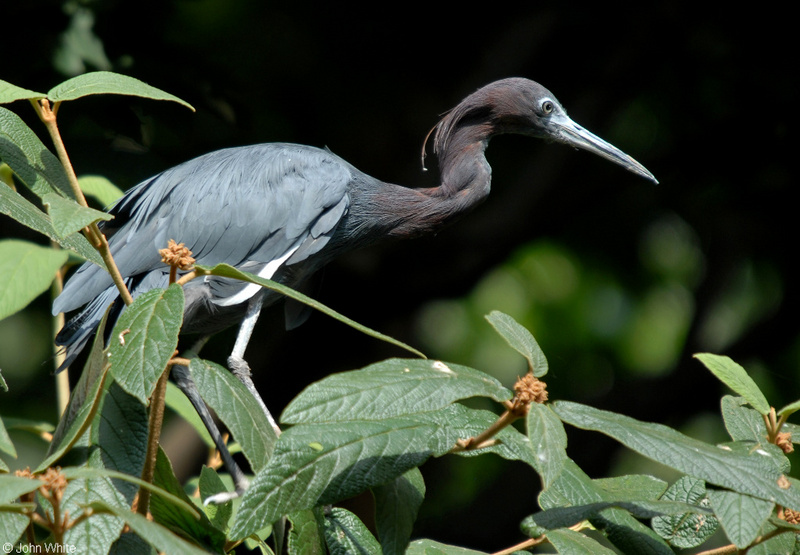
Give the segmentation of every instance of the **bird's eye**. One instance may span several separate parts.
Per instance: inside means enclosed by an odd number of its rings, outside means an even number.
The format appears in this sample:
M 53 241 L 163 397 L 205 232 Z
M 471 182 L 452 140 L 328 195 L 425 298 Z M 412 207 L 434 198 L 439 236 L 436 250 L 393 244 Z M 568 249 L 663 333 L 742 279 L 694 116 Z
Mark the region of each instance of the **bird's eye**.
M 552 113 L 554 109 L 554 104 L 551 100 L 546 100 L 542 103 L 541 108 L 542 112 L 546 115 Z

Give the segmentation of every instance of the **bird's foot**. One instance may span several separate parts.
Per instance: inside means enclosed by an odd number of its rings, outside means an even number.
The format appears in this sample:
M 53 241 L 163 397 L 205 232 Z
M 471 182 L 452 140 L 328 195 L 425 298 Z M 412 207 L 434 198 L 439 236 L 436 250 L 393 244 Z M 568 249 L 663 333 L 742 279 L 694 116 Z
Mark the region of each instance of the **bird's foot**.
M 229 356 L 227 361 L 228 367 L 232 374 L 245 384 L 251 377 L 251 370 L 248 363 L 241 357 L 234 355 Z
M 249 480 L 243 477 L 241 477 L 235 487 L 237 488 L 232 492 L 222 492 L 209 496 L 203 501 L 203 505 L 207 506 L 211 504 L 218 505 L 241 497 L 249 486 Z

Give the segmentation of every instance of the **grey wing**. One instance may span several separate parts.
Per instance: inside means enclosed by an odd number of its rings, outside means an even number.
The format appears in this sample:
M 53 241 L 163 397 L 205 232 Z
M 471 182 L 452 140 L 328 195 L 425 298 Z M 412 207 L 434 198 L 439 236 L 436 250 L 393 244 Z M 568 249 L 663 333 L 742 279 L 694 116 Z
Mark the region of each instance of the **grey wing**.
M 112 253 L 123 277 L 130 278 L 146 274 L 149 287 L 167 284 L 167 269 L 161 261 L 157 250 L 165 247 L 170 238 L 186 244 L 199 264 L 212 265 L 223 262 L 268 277 L 283 264 L 292 264 L 307 259 L 325 246 L 348 209 L 350 200 L 346 190 L 352 178 L 352 168 L 338 157 L 321 149 L 287 144 L 262 144 L 213 152 L 166 171 L 130 190 L 110 211 L 116 217 L 105 228 Z M 108 273 L 95 265 L 85 264 L 68 282 L 52 308 L 54 313 L 69 311 L 88 303 L 113 286 Z M 246 285 L 228 280 L 211 280 L 211 301 L 225 306 L 232 299 L 246 300 Z M 153 272 L 163 276 L 154 280 Z

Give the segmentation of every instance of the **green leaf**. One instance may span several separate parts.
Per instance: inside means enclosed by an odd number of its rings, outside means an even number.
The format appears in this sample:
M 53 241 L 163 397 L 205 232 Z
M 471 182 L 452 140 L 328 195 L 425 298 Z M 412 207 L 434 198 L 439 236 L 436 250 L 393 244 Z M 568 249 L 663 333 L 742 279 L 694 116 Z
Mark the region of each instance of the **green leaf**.
M 191 361 L 189 368 L 201 396 L 225 424 L 241 447 L 253 471 L 257 472 L 264 467 L 271 456 L 278 438 L 271 424 L 267 419 L 259 403 L 240 381 L 224 368 L 212 362 L 196 358 Z
M 9 507 L 0 505 L 0 539 L 4 545 L 16 545 L 30 521 L 29 517 L 14 510 L 21 507 L 21 504 L 16 504 Z M 30 509 L 28 510 L 35 510 L 35 506 Z
M 522 524 L 524 528 L 531 528 L 536 527 L 551 530 L 570 527 L 583 521 L 597 518 L 602 512 L 612 508 L 618 508 L 630 513 L 636 518 L 645 519 L 666 515 L 682 515 L 696 513 L 707 516 L 711 515 L 711 510 L 686 503 L 674 501 L 655 500 L 657 501 L 605 501 L 586 504 L 551 508 L 526 517 Z
M 97 71 L 83 74 L 63 82 L 47 92 L 47 98 L 54 102 L 62 102 L 77 99 L 85 96 L 97 94 L 115 94 L 142 97 L 157 100 L 163 100 L 176 102 L 194 111 L 193 107 L 188 103 L 175 96 L 147 84 L 135 78 L 107 71 Z
M 132 305 L 128 306 L 118 320 L 110 338 L 109 354 L 110 370 L 115 379 L 125 390 L 140 400 L 143 404 L 147 404 L 155 386 L 176 348 L 183 316 L 184 298 L 182 287 L 173 283 L 166 289 L 152 289 L 138 296 Z
M 616 552 L 604 546 L 597 541 L 577 531 L 567 529 L 565 530 L 554 530 L 548 534 L 548 539 L 559 554 L 566 555 L 585 555 L 589 553 L 596 555 L 602 555 L 607 554 L 612 555 Z
M 317 519 L 316 513 L 321 512 L 317 509 L 313 510 L 305 510 L 295 512 L 287 516 L 287 520 L 292 524 L 286 536 L 287 552 L 288 555 L 327 555 L 327 550 L 323 533 Z
M 728 357 L 706 353 L 700 353 L 693 356 L 699 360 L 719 379 L 734 391 L 746 399 L 751 406 L 763 415 L 769 414 L 770 406 L 766 398 L 756 384 L 743 368 Z
M 201 499 L 206 499 L 210 496 L 229 491 L 215 470 L 204 465 L 201 470 L 198 485 Z M 223 503 L 212 503 L 202 506 L 212 526 L 222 531 L 226 531 L 233 509 L 233 501 L 227 501 Z
M 421 539 L 411 543 L 405 555 L 486 555 L 485 552 L 481 552 L 461 547 L 443 544 L 429 539 Z
M 459 439 L 465 439 L 479 435 L 497 421 L 498 416 L 490 411 L 470 408 L 460 404 L 454 404 L 437 411 L 424 412 L 408 417 L 422 423 L 435 427 L 429 439 L 429 446 L 435 456 L 440 456 L 450 452 Z M 520 460 L 534 467 L 533 454 L 528 438 L 512 426 L 507 426 L 494 436 L 496 443 L 479 449 L 459 451 L 458 456 L 479 456 L 490 452 L 509 460 Z
M 35 100 L 45 98 L 45 94 L 25 89 L 17 86 L 5 81 L 0 80 L 0 104 L 10 103 L 17 100 Z
M 0 157 L 14 172 L 19 179 L 39 197 L 55 191 L 69 197 L 74 198 L 70 184 L 63 167 L 59 161 L 44 145 L 33 131 L 14 113 L 0 106 Z
M 56 274 L 67 259 L 66 252 L 47 247 L 43 247 L 26 241 L 8 239 L 0 241 L 0 320 L 22 309 L 41 294 L 47 291 Z
M 692 548 L 700 545 L 713 535 L 719 526 L 716 517 L 692 512 L 686 514 L 657 517 L 652 520 L 652 527 L 660 536 L 679 548 Z M 661 499 L 683 502 L 702 507 L 708 507 L 707 490 L 703 481 L 689 476 L 683 476 L 667 489 Z
M 425 484 L 421 473 L 418 468 L 413 468 L 391 482 L 373 487 L 372 491 L 375 501 L 375 524 L 383 555 L 403 555 L 407 549 L 417 515 L 425 495 Z
M 50 217 L 24 198 L 19 193 L 4 185 L 0 185 L 0 212 L 9 216 L 21 224 L 42 234 L 85 259 L 105 268 L 105 264 L 99 254 L 90 244 L 83 235 L 76 234 L 65 237 L 61 237 L 54 228 Z
M 90 224 L 99 220 L 110 220 L 114 217 L 107 213 L 96 210 L 92 208 L 82 206 L 73 200 L 66 198 L 55 192 L 50 192 L 41 197 L 44 204 L 49 207 L 49 214 L 55 231 L 61 239 L 79 231 Z
M 485 317 L 495 329 L 507 342 L 510 346 L 521 354 L 527 359 L 530 369 L 536 377 L 540 378 L 548 373 L 548 362 L 542 350 L 531 333 L 510 316 L 498 311 L 493 311 Z
M 731 437 L 735 441 L 749 441 L 757 444 L 767 442 L 767 435 L 766 426 L 763 417 L 755 410 L 749 407 L 749 403 L 744 398 L 727 395 L 721 399 L 721 411 L 726 429 Z
M 4 452 L 9 455 L 16 459 L 17 453 L 12 441 L 8 433 L 5 425 L 2 418 L 0 418 L 0 451 Z
M 624 475 L 616 477 L 595 479 L 593 483 L 604 491 L 604 498 L 618 499 L 624 501 L 642 501 L 658 499 L 668 489 L 668 484 L 664 481 L 649 475 Z
M 546 404 L 532 403 L 529 407 L 526 423 L 527 432 L 533 454 L 534 467 L 541 478 L 545 489 L 559 476 L 568 457 L 566 453 L 567 441 L 567 436 L 561 421 Z
M 360 324 L 333 310 L 313 299 L 288 287 L 268 279 L 261 278 L 253 274 L 242 272 L 227 264 L 219 264 L 213 267 L 197 265 L 196 269 L 204 274 L 232 278 L 257 284 L 268 289 L 273 290 L 323 313 L 369 336 L 399 347 L 422 358 L 426 358 L 421 352 L 402 342 Z
M 343 508 L 333 507 L 324 515 L 324 534 L 329 551 L 331 555 L 382 555 L 381 546 L 363 523 L 351 512 Z
M 777 412 L 777 416 L 784 416 L 788 417 L 789 416 L 800 409 L 800 399 L 784 407 Z
M 0 505 L 4 505 L 12 502 L 21 496 L 36 491 L 43 483 L 36 478 L 32 478 L 0 473 Z
M 164 527 L 142 516 L 127 509 L 117 507 L 101 502 L 94 502 L 89 505 L 94 511 L 111 513 L 125 521 L 135 533 L 160 552 L 171 553 L 178 553 L 188 555 L 208 555 L 207 551 L 177 536 Z
M 615 508 L 607 508 L 591 519 L 592 524 L 603 531 L 611 542 L 624 553 L 649 553 L 661 555 L 672 555 L 673 551 L 655 532 L 640 522 L 626 511 Z M 616 501 L 613 497 L 594 480 L 591 479 L 569 458 L 565 463 L 561 473 L 551 486 L 542 492 L 539 497 L 539 504 L 544 510 L 558 507 L 586 505 L 594 503 Z M 533 537 L 541 536 L 541 526 L 523 526 L 523 531 Z M 533 520 L 526 520 L 522 524 L 533 523 Z
M 511 398 L 512 393 L 491 376 L 467 367 L 437 361 L 413 359 L 390 359 L 358 370 L 333 374 L 307 387 L 288 405 L 281 416 L 281 421 L 285 423 L 303 423 L 355 420 L 377 420 L 440 409 L 458 400 L 472 397 L 485 396 L 500 402 Z
M 774 508 L 774 503 L 733 492 L 717 490 L 708 492 L 708 496 L 715 513 L 727 536 L 738 548 L 743 549 L 751 544 L 760 533 L 761 528 L 770 516 Z
M 42 472 L 63 456 L 81 437 L 89 427 L 102 404 L 104 396 L 107 390 L 104 386 L 107 377 L 108 365 L 103 338 L 108 312 L 108 308 L 100 323 L 88 358 L 80 378 L 70 396 L 70 401 L 55 430 L 46 458 L 34 472 Z
M 284 431 L 280 437 L 272 457 L 267 464 L 256 476 L 243 498 L 231 532 L 231 538 L 242 538 L 277 520 L 281 515 L 330 503 L 352 496 L 370 487 L 388 482 L 426 460 L 431 454 L 428 444 L 434 431 L 434 426 L 403 418 L 374 421 L 298 425 Z
M 159 448 L 157 455 L 153 484 L 183 501 L 183 504 L 172 504 L 169 499 L 157 496 L 153 496 L 150 501 L 150 510 L 154 521 L 174 531 L 178 534 L 192 539 L 200 545 L 205 546 L 216 552 L 222 552 L 226 541 L 225 535 L 216 527 L 212 525 L 205 513 L 200 513 L 192 506 L 192 502 L 186 494 L 174 473 L 171 463 L 163 450 Z M 192 507 L 191 511 L 184 508 L 186 506 Z
M 740 454 L 701 442 L 663 425 L 641 422 L 625 416 L 566 401 L 558 401 L 550 405 L 562 420 L 580 428 L 604 433 L 637 452 L 660 463 L 713 484 L 781 504 L 795 510 L 800 510 L 800 483 L 782 474 L 767 450 L 757 450 L 750 456 Z
M 97 200 L 101 207 L 107 208 L 116 202 L 125 193 L 115 185 L 108 179 L 102 176 L 94 175 L 85 175 L 78 179 L 81 189 L 86 196 L 90 196 Z

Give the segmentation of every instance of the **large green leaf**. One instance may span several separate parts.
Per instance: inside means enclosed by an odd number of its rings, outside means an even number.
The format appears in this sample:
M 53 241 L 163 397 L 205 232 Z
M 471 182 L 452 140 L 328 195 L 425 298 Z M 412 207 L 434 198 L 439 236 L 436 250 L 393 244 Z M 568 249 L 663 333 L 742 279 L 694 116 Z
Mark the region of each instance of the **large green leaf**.
M 699 360 L 720 380 L 750 403 L 753 408 L 763 415 L 767 415 L 770 410 L 769 402 L 753 380 L 741 366 L 728 357 L 706 353 L 700 353 L 693 355 Z
M 59 161 L 44 145 L 33 131 L 14 113 L 0 106 L 0 160 L 4 161 L 24 184 L 40 197 L 52 192 L 57 191 L 66 196 L 73 197 L 72 192 L 65 170 Z
M 567 459 L 560 474 L 550 486 L 539 495 L 539 504 L 544 509 L 589 505 L 597 503 L 612 502 L 622 499 L 634 499 L 636 495 L 622 494 L 618 491 L 608 491 L 604 488 L 605 482 L 590 479 L 571 459 Z M 624 553 L 648 553 L 660 555 L 673 555 L 673 550 L 655 532 L 635 518 L 628 512 L 620 508 L 610 507 L 599 512 L 591 521 L 594 526 L 604 531 L 610 541 Z M 534 524 L 532 520 L 525 520 L 523 529 L 532 537 L 540 536 L 544 529 Z
M 257 401 L 244 385 L 227 370 L 212 362 L 195 358 L 191 362 L 189 368 L 201 396 L 225 424 L 241 447 L 253 471 L 257 472 L 265 466 L 273 451 L 277 440 L 277 435 Z
M 389 359 L 358 370 L 333 374 L 309 386 L 288 405 L 281 416 L 281 421 L 285 423 L 302 423 L 356 420 L 378 420 L 440 409 L 460 399 L 481 396 L 489 397 L 499 402 L 512 398 L 512 393 L 491 376 L 468 367 L 437 361 L 414 359 Z
M 47 95 L 26 89 L 17 86 L 5 81 L 0 80 L 0 104 L 3 104 L 13 102 L 17 100 L 33 100 L 43 98 Z
M 533 461 L 534 467 L 539 474 L 545 487 L 549 486 L 559 475 L 568 457 L 566 453 L 567 441 L 567 436 L 562 423 L 559 419 L 547 405 L 536 403 L 532 403 L 529 408 L 526 424 L 527 432 L 533 454 Z
M 236 279 L 260 285 L 268 289 L 273 290 L 323 313 L 367 335 L 394 345 L 420 357 L 426 358 L 421 352 L 402 342 L 371 329 L 333 310 L 313 299 L 288 287 L 268 279 L 261 278 L 253 274 L 242 272 L 227 264 L 219 264 L 213 267 L 197 266 L 197 270 L 206 274 Z
M 177 346 L 179 331 L 182 323 L 184 304 L 183 288 L 175 283 L 165 289 L 153 289 L 142 294 L 121 314 L 111 335 L 109 350 L 110 371 L 118 383 L 128 392 L 146 405 L 159 378 L 164 371 Z
M 330 555 L 382 555 L 381 546 L 360 519 L 351 512 L 342 508 L 334 507 L 325 513 L 324 520 L 324 535 Z
M 114 94 L 143 97 L 155 100 L 163 100 L 176 102 L 194 111 L 193 106 L 179 98 L 131 77 L 107 71 L 98 71 L 83 74 L 65 81 L 49 90 L 46 97 L 53 102 L 69 101 L 89 95 L 102 94 Z
M 714 534 L 718 527 L 718 522 L 715 517 L 694 512 L 685 514 L 661 516 L 652 519 L 652 527 L 659 535 L 676 547 L 689 548 L 699 546 Z M 683 476 L 674 482 L 663 495 L 661 499 L 688 503 L 703 507 L 709 507 L 705 484 L 702 480 L 689 476 Z
M 632 418 L 567 401 L 559 401 L 551 404 L 555 412 L 562 420 L 580 428 L 604 433 L 637 452 L 660 463 L 713 484 L 786 506 L 795 510 L 800 510 L 800 483 L 783 475 L 768 451 L 762 449 L 756 450 L 750 455 L 741 454 L 696 440 L 666 426 L 638 421 Z
M 56 274 L 67 259 L 66 252 L 47 247 L 43 247 L 27 241 L 10 240 L 0 240 L 0 320 L 22 309 L 37 297 L 48 289 Z
M 105 268 L 105 264 L 99 254 L 81 234 L 75 234 L 63 237 L 56 231 L 50 217 L 23 197 L 19 193 L 4 185 L 0 184 L 0 212 L 9 216 L 21 224 L 46 236 L 63 247 L 74 252 L 83 258 Z
M 243 538 L 274 522 L 282 515 L 347 498 L 375 485 L 384 484 L 425 461 L 432 454 L 429 447 L 430 437 L 435 431 L 433 425 L 405 418 L 376 421 L 298 425 L 283 432 L 268 463 L 256 476 L 243 498 L 231 532 L 231 538 Z
M 43 204 L 49 208 L 49 214 L 55 231 L 61 239 L 79 231 L 90 224 L 100 220 L 110 220 L 114 217 L 107 213 L 96 210 L 92 208 L 82 206 L 76 202 L 66 198 L 55 192 L 49 192 L 42 197 Z
M 375 524 L 383 555 L 401 555 L 406 552 L 419 509 L 424 499 L 425 493 L 425 484 L 421 473 L 418 468 L 413 468 L 389 483 L 373 487 L 372 491 L 375 501 Z
M 766 426 L 762 415 L 748 405 L 747 400 L 741 397 L 737 397 L 726 395 L 721 399 L 721 411 L 726 429 L 731 437 L 735 441 L 749 441 L 755 444 L 767 442 L 767 435 Z
M 499 334 L 507 341 L 509 345 L 520 353 L 527 359 L 530 369 L 536 377 L 540 378 L 546 374 L 548 370 L 548 362 L 542 350 L 531 333 L 510 316 L 498 311 L 492 311 L 486 318 Z
M 770 516 L 774 508 L 774 503 L 729 491 L 720 490 L 708 491 L 708 496 L 715 513 L 727 536 L 738 548 L 743 549 L 751 544 L 759 534 L 763 526 Z

